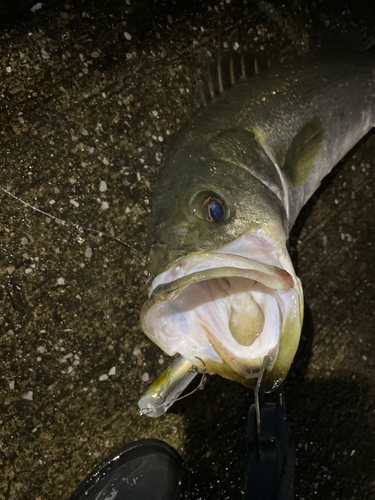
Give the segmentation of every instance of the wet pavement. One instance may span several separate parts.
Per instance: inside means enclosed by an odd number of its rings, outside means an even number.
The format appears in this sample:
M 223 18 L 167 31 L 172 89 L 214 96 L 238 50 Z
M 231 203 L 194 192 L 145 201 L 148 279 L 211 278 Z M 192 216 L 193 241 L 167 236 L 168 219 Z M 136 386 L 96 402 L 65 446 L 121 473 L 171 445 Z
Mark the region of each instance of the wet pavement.
M 187 468 L 184 499 L 241 499 L 246 468 L 245 430 L 247 413 L 253 397 L 246 388 L 218 377 L 210 377 L 205 389 L 179 402 L 159 420 L 138 416 L 137 400 L 170 360 L 139 331 L 139 310 L 146 296 L 145 232 L 149 203 L 165 143 L 193 111 L 194 77 L 202 71 L 208 51 L 213 54 L 220 43 L 238 43 L 273 56 L 305 52 L 315 21 L 350 32 L 374 33 L 375 15 L 357 4 L 305 7 L 299 2 L 284 2 L 271 11 L 261 2 L 190 2 L 188 7 L 144 1 L 104 2 L 69 1 L 29 4 L 23 16 L 2 17 L 1 44 L 0 185 L 20 200 L 0 191 L 0 361 L 0 497 L 7 499 L 64 500 L 96 465 L 127 442 L 146 437 L 162 438 L 182 454 Z M 306 315 L 300 348 L 285 385 L 286 401 L 297 449 L 295 499 L 375 499 L 375 375 L 374 330 L 375 288 L 374 169 L 375 136 L 372 132 L 336 168 L 303 211 L 291 235 L 291 252 L 305 291 Z M 38 208 L 39 213 L 20 201 Z

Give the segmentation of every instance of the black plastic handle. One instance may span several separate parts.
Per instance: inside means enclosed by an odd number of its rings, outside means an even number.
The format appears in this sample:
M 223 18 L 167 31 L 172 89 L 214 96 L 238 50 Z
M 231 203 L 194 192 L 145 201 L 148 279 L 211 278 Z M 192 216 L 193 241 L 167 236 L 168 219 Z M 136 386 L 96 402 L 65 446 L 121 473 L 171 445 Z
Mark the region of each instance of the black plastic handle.
M 249 465 L 244 500 L 293 500 L 293 486 L 295 467 L 295 449 L 289 423 L 286 416 L 283 399 L 281 396 L 279 401 L 275 403 L 260 403 L 259 407 L 260 413 L 260 426 L 257 425 L 256 406 L 252 405 L 249 411 L 247 434 L 249 457 Z

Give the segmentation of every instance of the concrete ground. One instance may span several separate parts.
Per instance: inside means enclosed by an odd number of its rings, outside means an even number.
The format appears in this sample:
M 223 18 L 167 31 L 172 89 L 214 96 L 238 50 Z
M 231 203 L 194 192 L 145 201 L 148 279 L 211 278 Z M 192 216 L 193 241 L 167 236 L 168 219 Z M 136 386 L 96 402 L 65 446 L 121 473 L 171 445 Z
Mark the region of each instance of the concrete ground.
M 21 14 L 9 4 L 1 17 L 0 47 L 1 69 L 0 96 L 0 185 L 18 198 L 0 191 L 0 377 L 0 498 L 15 500 L 65 500 L 84 477 L 107 456 L 125 443 L 144 437 L 160 438 L 174 446 L 184 457 L 186 468 L 184 499 L 240 500 L 246 469 L 246 448 L 244 442 L 247 413 L 253 397 L 246 387 L 212 376 L 204 389 L 176 404 L 168 413 L 157 420 L 139 416 L 136 402 L 169 361 L 139 330 L 139 310 L 146 296 L 145 230 L 149 204 L 162 153 L 169 138 L 192 113 L 192 82 L 202 69 L 208 51 L 214 53 L 220 42 L 238 43 L 273 56 L 305 52 L 317 21 L 345 32 L 374 33 L 374 14 L 361 3 L 329 5 L 287 1 L 270 11 L 265 3 L 249 1 L 193 1 L 183 8 L 176 2 L 157 3 L 150 0 L 98 1 L 69 0 L 24 4 Z M 375 499 L 375 362 L 374 341 L 375 281 L 375 200 L 375 134 L 370 134 L 343 160 L 304 209 L 291 236 L 291 252 L 306 295 L 306 316 L 300 348 L 285 385 L 287 407 L 297 447 L 295 499 Z M 41 211 L 31 210 L 20 199 Z

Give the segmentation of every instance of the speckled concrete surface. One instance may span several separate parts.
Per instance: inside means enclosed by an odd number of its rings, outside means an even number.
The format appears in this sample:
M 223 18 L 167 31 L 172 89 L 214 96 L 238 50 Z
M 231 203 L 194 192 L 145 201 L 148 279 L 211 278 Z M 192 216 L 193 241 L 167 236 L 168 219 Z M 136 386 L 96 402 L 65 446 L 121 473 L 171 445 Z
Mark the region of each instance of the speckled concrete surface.
M 0 191 L 0 355 L 1 359 L 0 400 L 0 498 L 23 500 L 66 499 L 90 470 L 123 444 L 143 437 L 159 437 L 179 449 L 186 462 L 185 499 L 241 499 L 246 465 L 245 432 L 247 411 L 253 397 L 244 387 L 213 376 L 204 390 L 180 402 L 166 415 L 156 420 L 138 416 L 137 400 L 169 360 L 139 331 L 138 314 L 146 293 L 145 226 L 153 187 L 164 145 L 168 138 L 191 113 L 194 75 L 200 72 L 208 50 L 213 53 L 220 42 L 241 43 L 272 55 L 306 51 L 313 21 L 373 34 L 374 15 L 357 5 L 306 8 L 302 2 L 287 2 L 268 14 L 254 2 L 190 2 L 188 7 L 144 1 L 105 2 L 71 0 L 37 8 L 2 29 L 0 36 L 1 79 L 0 142 L 0 186 L 48 215 L 33 210 Z M 374 329 L 375 291 L 374 258 L 375 236 L 374 166 L 375 134 L 369 134 L 332 174 L 302 213 L 293 232 L 291 249 L 306 295 L 307 311 L 301 347 L 285 386 L 288 409 L 297 447 L 296 499 L 375 499 L 375 378 Z

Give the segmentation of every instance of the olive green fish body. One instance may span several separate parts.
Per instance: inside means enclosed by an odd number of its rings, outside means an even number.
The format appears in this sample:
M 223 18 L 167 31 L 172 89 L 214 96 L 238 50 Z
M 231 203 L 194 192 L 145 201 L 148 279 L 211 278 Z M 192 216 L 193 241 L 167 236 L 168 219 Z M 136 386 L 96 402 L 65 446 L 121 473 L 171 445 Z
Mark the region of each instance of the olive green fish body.
M 269 363 L 266 370 L 270 389 L 277 386 L 286 375 L 297 348 L 302 324 L 303 306 L 302 288 L 291 263 L 285 245 L 289 232 L 300 210 L 332 168 L 374 125 L 374 59 L 366 53 L 359 53 L 345 56 L 308 58 L 281 65 L 239 83 L 204 107 L 174 136 L 164 157 L 149 224 L 150 271 L 157 276 L 151 287 L 150 297 L 141 314 L 142 326 L 147 335 L 169 354 L 178 352 L 196 366 L 252 386 L 265 358 Z

